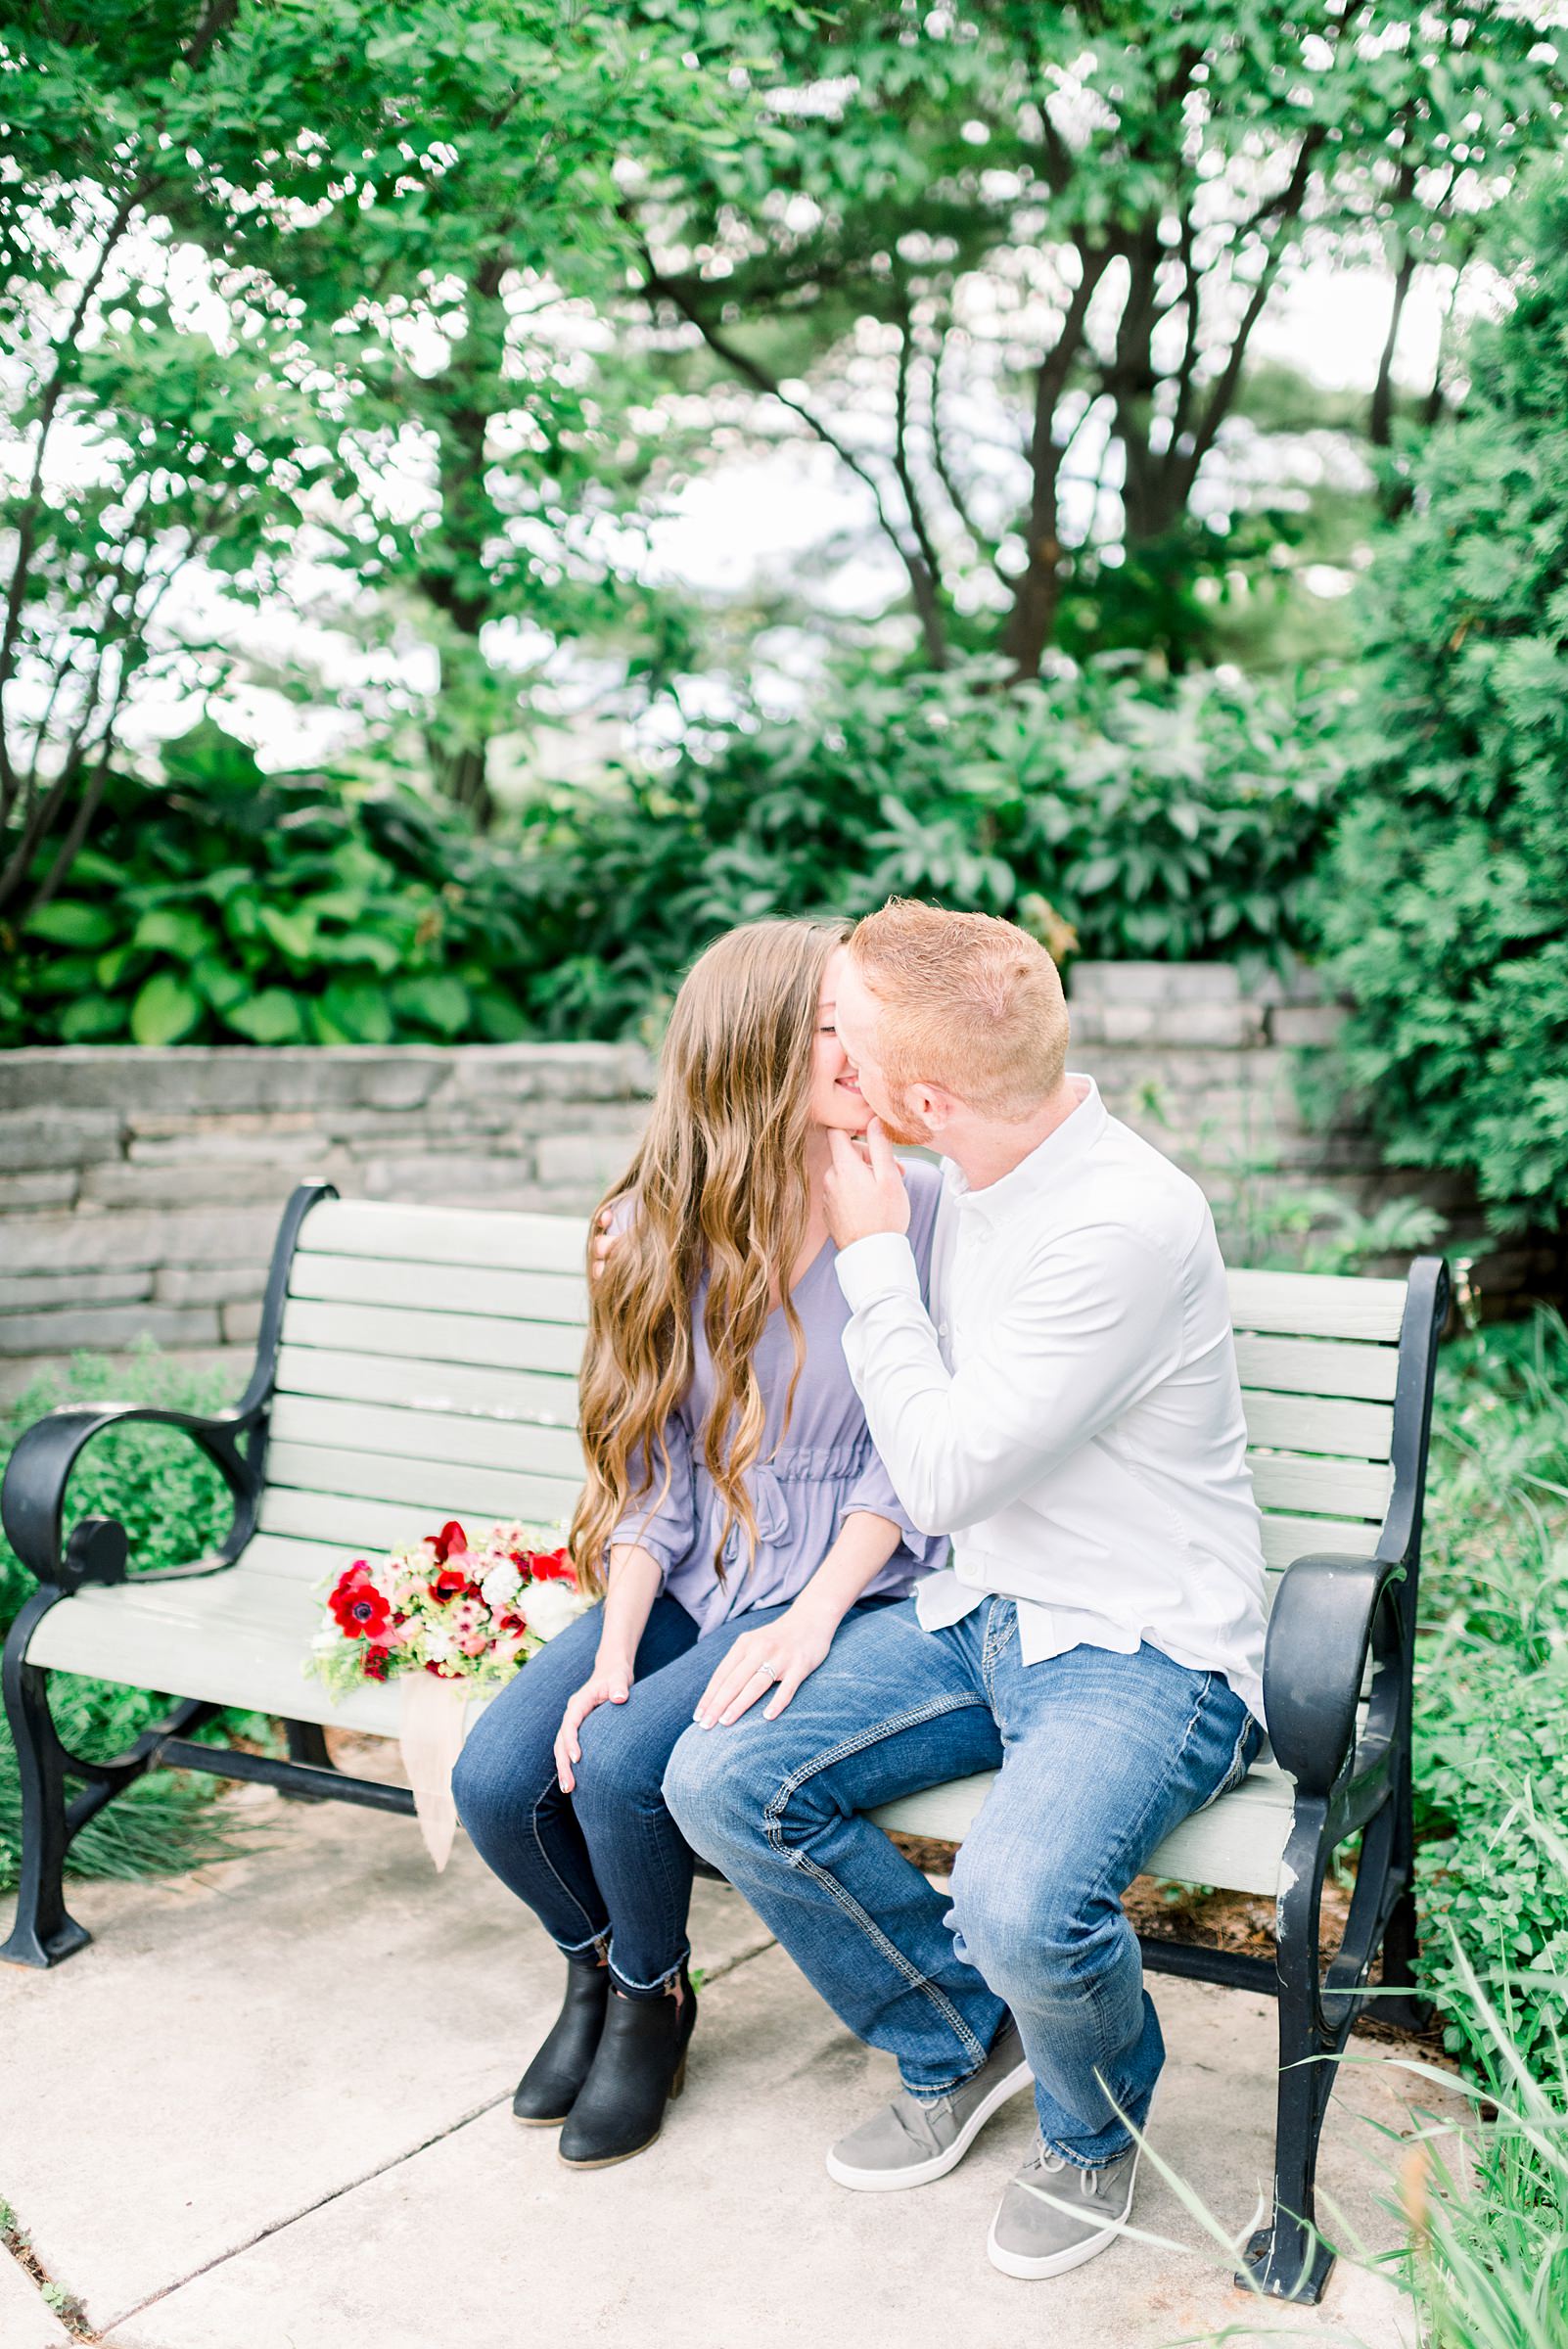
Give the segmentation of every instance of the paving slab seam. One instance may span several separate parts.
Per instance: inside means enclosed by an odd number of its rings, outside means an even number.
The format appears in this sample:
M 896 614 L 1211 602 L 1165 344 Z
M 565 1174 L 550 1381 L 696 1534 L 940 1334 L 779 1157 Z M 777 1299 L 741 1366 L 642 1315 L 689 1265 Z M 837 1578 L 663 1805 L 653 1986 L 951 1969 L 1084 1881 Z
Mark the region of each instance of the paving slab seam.
M 97 2332 L 70 2326 L 72 2337 L 87 2349 L 93 2344 L 112 2344 L 115 2331 L 192 2281 L 216 2270 L 449 2139 L 511 2101 L 509 2090 L 467 2111 L 445 2127 L 256 2232 L 254 2235 L 182 2275 L 109 2319 Z M 773 1936 L 767 1936 L 752 1947 L 713 1966 L 700 1969 L 701 1988 L 706 1989 L 773 1949 Z
M 99 2338 L 90 2328 L 79 2299 L 42 2265 L 9 2199 L 0 2193 L 0 2248 L 9 2253 L 38 2294 L 40 2301 L 72 2339 L 90 2344 Z

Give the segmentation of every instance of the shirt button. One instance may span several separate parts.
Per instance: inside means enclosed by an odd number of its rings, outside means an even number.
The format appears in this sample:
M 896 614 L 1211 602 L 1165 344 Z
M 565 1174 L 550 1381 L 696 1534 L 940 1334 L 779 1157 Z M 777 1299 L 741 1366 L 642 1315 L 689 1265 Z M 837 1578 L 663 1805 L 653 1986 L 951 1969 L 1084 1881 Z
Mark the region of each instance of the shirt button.
M 945 1339 L 948 1336 L 948 1324 L 944 1320 L 939 1326 L 938 1336 Z

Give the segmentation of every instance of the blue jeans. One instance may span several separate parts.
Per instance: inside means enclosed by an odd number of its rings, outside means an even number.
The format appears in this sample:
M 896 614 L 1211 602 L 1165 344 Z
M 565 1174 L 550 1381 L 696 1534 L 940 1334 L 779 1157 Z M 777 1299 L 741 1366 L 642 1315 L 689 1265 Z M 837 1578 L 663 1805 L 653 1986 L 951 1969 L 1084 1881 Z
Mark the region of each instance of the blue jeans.
M 894 2054 L 911 2094 L 933 2098 L 979 2071 L 1009 2008 L 1035 2074 L 1041 2135 L 1067 2160 L 1089 2169 L 1119 2157 L 1145 2119 L 1164 2057 L 1163 2039 L 1120 1895 L 1178 1821 L 1242 1778 L 1263 1733 L 1222 1676 L 1183 1668 L 1146 1643 L 1130 1655 L 1087 1646 L 1024 1666 L 1013 1601 L 992 1596 L 957 1625 L 926 1633 L 908 1600 L 846 1624 L 829 1657 L 773 1723 L 752 1714 L 727 1729 L 686 1729 L 665 1773 L 666 1800 L 688 1839 L 741 1890 L 846 2024 L 863 2040 Z M 950 1905 L 867 1818 L 867 1809 L 947 1779 L 1000 1769 L 953 1868 Z
M 783 1606 L 740 1612 L 700 1638 L 695 1621 L 675 1599 L 657 1597 L 636 1655 L 634 1681 L 625 1705 L 601 1704 L 582 1723 L 576 1791 L 567 1796 L 558 1784 L 553 1748 L 568 1699 L 592 1673 L 603 1609 L 584 1613 L 540 1650 L 480 1716 L 464 1744 L 452 1779 L 459 1818 L 486 1864 L 534 1913 L 567 1956 L 607 1952 L 615 1984 L 629 1997 L 660 1998 L 689 1956 L 686 1928 L 693 1876 L 693 1853 L 669 1815 L 660 1788 L 667 1763 L 715 1669 L 740 1634 L 776 1621 Z

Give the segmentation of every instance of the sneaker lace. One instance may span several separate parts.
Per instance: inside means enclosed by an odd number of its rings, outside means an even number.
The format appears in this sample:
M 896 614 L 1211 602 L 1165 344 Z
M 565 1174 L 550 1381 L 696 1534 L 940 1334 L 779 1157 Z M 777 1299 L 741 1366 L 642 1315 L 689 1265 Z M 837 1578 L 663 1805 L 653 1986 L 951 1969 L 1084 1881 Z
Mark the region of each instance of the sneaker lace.
M 1093 2192 L 1093 2173 L 1069 2162 L 1039 2140 L 1031 2158 L 1014 2183 L 1055 2210 L 1062 2206 L 1068 2174 L 1077 2178 L 1079 2195 L 1086 2197 Z M 1030 2172 L 1051 2181 L 1051 2185 L 1036 2184 Z

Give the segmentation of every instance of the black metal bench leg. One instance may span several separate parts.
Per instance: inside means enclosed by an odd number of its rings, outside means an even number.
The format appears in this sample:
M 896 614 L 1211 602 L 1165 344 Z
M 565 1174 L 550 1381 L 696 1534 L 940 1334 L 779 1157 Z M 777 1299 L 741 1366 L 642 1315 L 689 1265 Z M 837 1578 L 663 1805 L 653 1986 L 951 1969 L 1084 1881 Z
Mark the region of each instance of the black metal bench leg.
M 335 1770 L 325 1739 L 324 1728 L 318 1723 L 288 1720 L 283 1725 L 286 1734 L 288 1758 L 292 1762 L 327 1770 Z M 322 1801 L 326 1797 L 312 1793 L 290 1793 L 285 1789 L 284 1799 L 307 1802 Z
M 3 1669 L 5 1710 L 18 1757 L 22 1804 L 22 1867 L 15 1921 L 11 1935 L 0 1949 L 0 1959 L 41 1969 L 59 1963 L 87 1944 L 91 1935 L 67 1912 L 64 1895 L 64 1865 L 69 1838 L 67 1820 L 65 1777 L 68 1757 L 56 1733 L 47 1703 L 47 1673 L 23 1661 L 36 1619 L 58 1593 L 41 1591 L 28 1600 L 6 1641 Z
M 1369 2012 L 1373 2019 L 1416 2032 L 1424 2030 L 1431 2019 L 1432 2005 L 1418 1992 L 1416 1966 L 1419 1945 L 1413 1875 L 1413 1819 L 1409 1760 L 1407 1754 L 1396 1798 L 1397 1812 L 1390 1865 L 1404 1885 L 1383 1934 L 1381 1992 L 1370 2001 Z
M 1272 2297 L 1313 2304 L 1319 2300 L 1336 2257 L 1315 2228 L 1314 2183 L 1320 2134 L 1334 2080 L 1334 2041 L 1322 2018 L 1319 1995 L 1318 1913 L 1324 1857 L 1319 1824 L 1311 1820 L 1312 1806 L 1300 1802 L 1286 1865 L 1288 1889 L 1277 1904 L 1279 2054 L 1273 2205 L 1270 2225 L 1251 2236 L 1243 2256 L 1247 2280 Z

